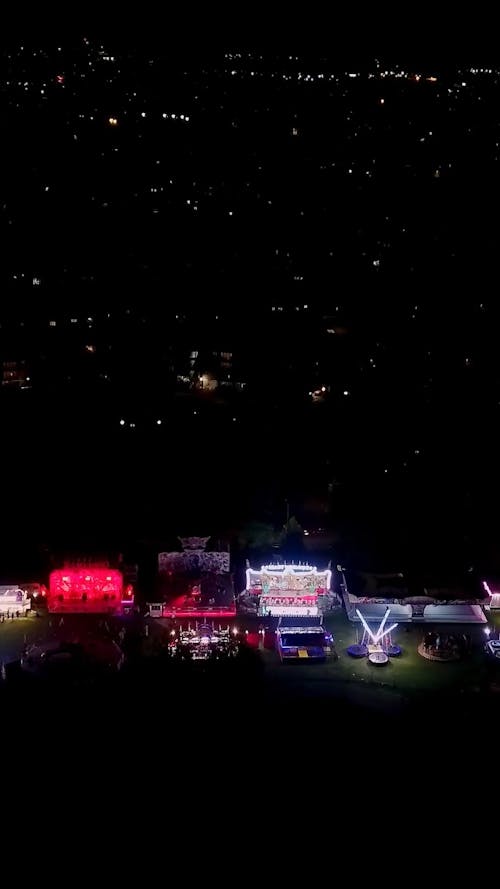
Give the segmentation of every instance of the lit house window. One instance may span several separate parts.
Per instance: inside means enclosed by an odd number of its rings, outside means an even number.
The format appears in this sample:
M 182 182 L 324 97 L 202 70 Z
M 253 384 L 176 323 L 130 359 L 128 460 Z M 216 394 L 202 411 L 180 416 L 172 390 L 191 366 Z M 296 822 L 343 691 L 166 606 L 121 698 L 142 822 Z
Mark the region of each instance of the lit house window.
M 54 320 L 50 320 L 49 322 L 49 326 L 52 327 L 56 327 L 57 322 Z

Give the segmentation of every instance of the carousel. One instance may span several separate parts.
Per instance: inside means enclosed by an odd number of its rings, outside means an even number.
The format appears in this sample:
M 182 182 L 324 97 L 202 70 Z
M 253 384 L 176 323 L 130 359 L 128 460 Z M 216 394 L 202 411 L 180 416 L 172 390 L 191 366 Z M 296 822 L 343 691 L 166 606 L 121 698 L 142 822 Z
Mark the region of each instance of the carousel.
M 222 660 L 234 657 L 238 654 L 240 646 L 239 630 L 235 627 L 224 626 L 213 623 L 201 623 L 195 622 L 192 626 L 190 622 L 188 626 L 171 629 L 168 650 L 170 656 L 180 660 L 204 661 L 211 660 Z

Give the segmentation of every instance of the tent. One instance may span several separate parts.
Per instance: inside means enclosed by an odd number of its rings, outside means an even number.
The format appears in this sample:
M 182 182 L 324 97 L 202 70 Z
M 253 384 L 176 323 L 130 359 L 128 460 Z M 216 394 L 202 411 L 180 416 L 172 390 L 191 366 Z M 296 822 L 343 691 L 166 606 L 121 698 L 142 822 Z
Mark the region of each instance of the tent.
M 424 606 L 423 619 L 426 622 L 451 623 L 486 623 L 487 619 L 481 606 L 476 604 L 437 604 Z
M 390 610 L 390 621 L 400 623 L 412 621 L 412 609 L 411 605 L 390 604 L 374 604 L 364 603 L 358 605 L 357 608 L 367 622 L 381 622 L 389 606 Z M 349 614 L 350 621 L 360 621 L 355 608 Z

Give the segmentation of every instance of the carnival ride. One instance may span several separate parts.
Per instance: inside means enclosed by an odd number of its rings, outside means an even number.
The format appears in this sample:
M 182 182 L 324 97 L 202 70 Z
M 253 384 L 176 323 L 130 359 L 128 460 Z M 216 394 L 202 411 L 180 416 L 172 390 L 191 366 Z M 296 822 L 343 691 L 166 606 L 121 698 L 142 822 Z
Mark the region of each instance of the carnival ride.
M 399 625 L 395 623 L 386 628 L 386 624 L 391 610 L 388 606 L 376 632 L 372 631 L 361 612 L 356 608 L 356 612 L 363 626 L 364 630 L 361 642 L 348 647 L 347 651 L 350 656 L 356 658 L 367 657 L 370 663 L 379 666 L 387 665 L 390 657 L 398 657 L 401 653 L 401 647 L 392 643 L 391 633 Z
M 263 566 L 258 570 L 247 567 L 246 574 L 246 588 L 238 599 L 243 611 L 252 611 L 263 617 L 276 616 L 308 616 L 315 617 L 328 607 L 333 596 L 331 592 L 331 569 L 320 571 L 314 566 L 303 564 L 271 564 Z
M 240 648 L 239 632 L 237 627 L 223 626 L 212 623 L 200 623 L 196 622 L 194 626 L 182 627 L 171 630 L 171 636 L 168 649 L 169 655 L 180 660 L 187 660 L 200 661 L 229 659 L 237 655 Z
M 299 624 L 300 618 L 284 623 L 281 617 L 276 632 L 276 648 L 282 662 L 286 660 L 324 660 L 333 652 L 333 636 L 324 628 L 321 617 L 316 624 L 307 618 L 303 618 L 304 624 Z

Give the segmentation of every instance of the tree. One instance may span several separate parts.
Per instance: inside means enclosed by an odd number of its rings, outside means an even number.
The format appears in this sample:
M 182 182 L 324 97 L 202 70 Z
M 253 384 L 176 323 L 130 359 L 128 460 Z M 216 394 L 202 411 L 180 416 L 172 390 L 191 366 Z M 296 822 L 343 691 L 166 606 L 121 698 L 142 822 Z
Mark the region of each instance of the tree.
M 301 555 L 304 549 L 304 530 L 295 517 L 291 516 L 288 521 L 284 524 L 280 537 L 280 541 L 282 550 L 285 555 L 296 558 Z
M 264 549 L 272 546 L 275 542 L 276 537 L 273 525 L 269 523 L 254 520 L 247 523 L 240 531 L 238 535 L 238 542 L 241 548 L 254 549 Z

